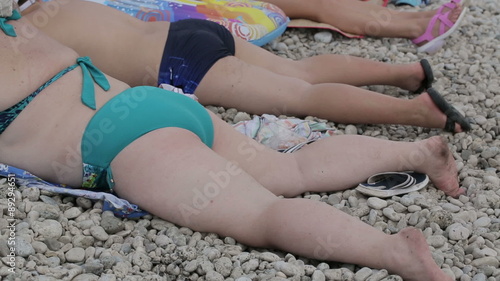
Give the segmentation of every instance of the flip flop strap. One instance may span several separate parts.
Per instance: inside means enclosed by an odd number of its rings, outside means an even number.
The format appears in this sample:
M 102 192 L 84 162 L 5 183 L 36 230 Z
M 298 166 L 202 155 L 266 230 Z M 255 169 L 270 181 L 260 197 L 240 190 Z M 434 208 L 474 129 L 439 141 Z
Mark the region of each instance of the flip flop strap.
M 453 132 L 451 133 L 455 132 L 455 120 L 454 122 L 453 118 L 448 117 L 445 124 L 444 130 L 448 132 Z
M 418 44 L 424 41 L 430 41 L 437 37 L 432 34 L 435 25 L 438 20 L 440 21 L 439 32 L 438 37 L 446 32 L 445 28 L 447 27 L 451 28 L 454 24 L 448 17 L 451 12 L 457 7 L 458 0 L 452 0 L 452 1 L 441 6 L 436 13 L 431 19 L 428 25 L 424 34 L 417 38 L 412 40 L 413 44 Z M 444 8 L 451 9 L 443 14 Z
M 454 23 L 451 21 L 450 21 L 448 17 L 451 12 L 451 10 L 443 14 L 441 14 L 438 19 L 440 20 L 439 35 L 441 35 L 445 33 L 446 32 L 445 28 L 447 27 L 450 28 L 452 27 Z
M 417 38 L 412 40 L 412 41 L 414 44 L 418 44 L 424 41 L 430 41 L 435 38 L 432 33 L 434 27 L 436 22 L 439 18 L 440 15 L 437 12 L 431 19 L 428 25 L 424 34 Z
M 453 22 L 449 20 L 449 15 L 454 9 L 458 7 L 458 2 L 459 4 L 460 0 L 451 0 L 451 2 L 446 3 L 440 7 L 438 11 L 439 17 L 440 22 L 441 22 L 439 35 L 440 35 L 446 32 L 444 29 L 446 27 L 452 27 L 454 23 Z M 449 10 L 443 14 L 442 11 L 444 8 L 448 8 Z

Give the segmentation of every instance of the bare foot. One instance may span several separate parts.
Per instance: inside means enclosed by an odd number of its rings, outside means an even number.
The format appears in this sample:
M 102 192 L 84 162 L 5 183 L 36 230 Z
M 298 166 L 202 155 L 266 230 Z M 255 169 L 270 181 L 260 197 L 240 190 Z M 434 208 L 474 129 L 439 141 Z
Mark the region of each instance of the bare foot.
M 420 142 L 421 146 L 416 153 L 422 153 L 424 161 L 419 162 L 420 166 L 419 172 L 426 173 L 437 188 L 443 191 L 446 195 L 451 196 L 456 198 L 465 193 L 465 189 L 459 187 L 458 177 L 458 173 L 454 159 L 443 137 L 436 136 Z
M 447 117 L 436 105 L 431 98 L 428 93 L 425 92 L 420 95 L 411 101 L 416 103 L 416 108 L 418 108 L 415 118 L 417 119 L 415 125 L 430 128 L 436 128 L 443 129 L 446 123 Z M 462 132 L 464 131 L 459 124 L 455 124 L 455 128 L 454 132 Z
M 433 259 L 428 245 L 423 235 L 420 230 L 413 228 L 406 228 L 391 237 L 398 241 L 391 246 L 396 253 L 394 264 L 394 268 L 391 268 L 393 272 L 401 276 L 406 281 L 450 281 L 454 280 L 440 269 Z
M 455 8 L 451 8 L 444 6 L 441 12 L 444 16 L 447 12 L 448 14 L 447 18 L 452 24 L 456 23 L 460 16 L 462 12 L 463 8 L 460 4 L 456 4 Z M 440 10 L 438 9 L 431 14 L 429 12 L 429 17 L 427 18 L 420 19 L 418 23 L 420 30 L 417 35 L 412 40 L 416 40 L 427 32 L 428 27 L 432 18 Z M 437 19 L 433 27 L 432 32 L 432 37 L 437 37 L 450 29 L 452 26 L 444 25 L 441 20 Z M 429 42 L 431 38 L 426 38 L 420 41 L 414 42 L 418 46 L 422 46 Z M 440 31 L 442 24 L 444 28 Z
M 407 73 L 407 77 L 401 81 L 401 88 L 406 89 L 409 91 L 416 93 L 420 93 L 427 89 L 431 87 L 435 79 L 434 78 L 432 67 L 426 59 L 422 59 L 421 61 L 414 63 L 406 65 L 405 73 Z
M 408 73 L 407 77 L 404 79 L 399 80 L 400 84 L 399 87 L 406 90 L 413 92 L 420 88 L 425 78 L 425 76 L 424 71 L 420 62 L 417 62 L 406 65 L 403 66 L 406 68 L 402 69 L 404 73 Z

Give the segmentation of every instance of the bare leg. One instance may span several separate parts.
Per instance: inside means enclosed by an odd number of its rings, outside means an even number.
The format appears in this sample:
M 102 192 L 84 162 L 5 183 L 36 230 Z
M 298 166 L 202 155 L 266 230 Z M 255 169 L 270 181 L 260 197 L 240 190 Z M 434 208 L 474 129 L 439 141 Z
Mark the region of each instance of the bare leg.
M 117 185 L 115 189 L 120 196 L 137 204 L 142 208 L 162 218 L 198 231 L 214 232 L 224 236 L 230 236 L 245 244 L 258 247 L 273 247 L 312 258 L 351 263 L 378 268 L 385 268 L 394 273 L 403 276 L 405 280 L 434 281 L 451 280 L 439 268 L 433 260 L 423 235 L 416 229 L 407 229 L 396 235 L 387 235 L 323 203 L 302 199 L 279 199 L 250 176 L 201 143 L 195 135 L 185 130 L 176 128 L 168 128 L 154 131 L 138 139 L 124 149 L 115 159 L 112 164 Z M 214 175 L 225 175 L 223 180 L 216 181 Z
M 100 68 L 115 77 L 131 85 L 157 85 L 158 70 L 169 27 L 169 22 L 143 22 L 114 9 L 98 4 L 85 1 L 71 1 L 67 2 L 53 1 L 36 3 L 34 10 L 25 16 L 48 34 L 53 37 L 76 50 L 80 55 L 89 55 Z M 236 38 L 236 56 L 248 63 L 266 68 L 276 73 L 304 80 L 312 84 L 323 83 L 342 83 L 356 86 L 373 85 L 390 85 L 413 91 L 419 87 L 424 77 L 422 68 L 418 62 L 411 64 L 388 64 L 355 57 L 339 55 L 323 55 L 296 61 L 285 59 L 268 52 L 241 39 Z M 52 5 L 57 5 L 58 12 L 51 16 L 46 24 L 40 24 L 37 18 L 45 16 L 45 11 L 50 10 Z M 131 50 L 144 50 L 150 50 L 131 56 Z M 100 42 L 97 49 L 95 42 Z M 75 32 L 81 36 L 74 36 Z M 96 32 L 87 32 L 92 29 Z
M 355 86 L 378 85 L 390 85 L 413 91 L 419 87 L 424 77 L 424 72 L 419 62 L 408 64 L 390 64 L 352 56 L 329 54 L 310 57 L 295 61 L 277 56 L 265 50 L 236 37 L 236 57 L 250 64 L 263 67 L 276 73 L 304 80 L 312 84 L 325 83 L 338 83 L 347 84 Z
M 216 137 L 214 143 L 213 150 L 226 159 L 236 162 L 243 169 L 274 194 L 293 197 L 308 191 L 324 192 L 344 189 L 352 187 L 361 182 L 373 174 L 386 171 L 398 171 L 413 170 L 428 174 L 435 186 L 449 195 L 456 197 L 465 191 L 458 186 L 456 166 L 454 160 L 445 142 L 439 137 L 417 142 L 395 142 L 360 136 L 335 136 L 317 141 L 292 154 L 282 154 L 261 145 L 234 130 L 231 126 L 213 117 Z M 378 163 L 374 166 L 365 163 Z M 349 159 L 349 161 L 338 161 L 341 159 Z M 276 177 L 282 173 L 283 177 Z
M 282 9 L 286 14 L 292 18 L 304 18 L 326 23 L 330 24 L 337 27 L 346 32 L 355 34 L 382 37 L 392 37 L 413 39 L 423 34 L 430 20 L 436 11 L 408 12 L 399 11 L 376 5 L 360 1 L 342 0 L 313 0 L 309 1 L 293 0 L 267 0 L 267 2 L 274 4 Z M 450 18 L 454 23 L 458 17 L 453 14 Z
M 313 115 L 321 118 L 344 123 L 401 124 L 443 129 L 446 119 L 445 115 L 435 106 L 426 93 L 411 100 L 400 99 L 343 84 L 320 84 L 312 85 L 301 80 L 280 75 L 246 63 L 234 57 L 227 57 L 218 61 L 204 77 L 195 93 L 199 98 L 201 103 L 233 107 L 255 114 L 261 114 L 266 113 L 278 115 L 283 114 L 301 116 Z M 456 130 L 460 131 L 458 124 Z M 219 77 L 224 77 L 223 81 Z

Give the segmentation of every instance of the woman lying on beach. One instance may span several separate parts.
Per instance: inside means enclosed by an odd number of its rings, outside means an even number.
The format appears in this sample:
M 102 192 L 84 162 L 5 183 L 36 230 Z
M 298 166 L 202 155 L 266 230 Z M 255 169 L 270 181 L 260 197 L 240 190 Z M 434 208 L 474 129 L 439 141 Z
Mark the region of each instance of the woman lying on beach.
M 133 88 L 99 71 L 87 57 L 79 57 L 76 52 L 40 32 L 25 19 L 15 13 L 7 18 L 0 18 L 0 82 L 3 88 L 0 104 L 0 162 L 30 171 L 52 182 L 116 192 L 119 196 L 164 219 L 197 231 L 218 233 L 255 247 L 276 248 L 312 258 L 356 264 L 377 268 L 385 268 L 407 280 L 434 281 L 452 280 L 435 263 L 422 233 L 417 229 L 409 228 L 393 235 L 386 234 L 324 203 L 306 199 L 285 199 L 277 196 L 293 197 L 308 191 L 324 192 L 342 190 L 353 186 L 376 172 L 414 170 L 427 174 L 437 188 L 454 197 L 464 193 L 457 180 L 457 170 L 451 153 L 442 138 L 436 137 L 416 142 L 396 142 L 360 136 L 335 136 L 313 143 L 293 154 L 284 154 L 268 149 L 239 133 L 190 98 L 155 87 L 143 86 Z M 203 194 L 205 201 L 196 200 Z
M 356 86 L 381 84 L 395 86 L 414 92 L 421 92 L 430 87 L 433 80 L 432 69 L 426 61 L 409 64 L 388 64 L 344 55 L 322 55 L 295 61 L 282 58 L 238 38 L 234 38 L 225 28 L 212 22 L 203 20 L 185 20 L 172 23 L 166 22 L 144 22 L 112 8 L 92 2 L 72 0 L 37 3 L 24 11 L 27 19 L 52 37 L 83 55 L 92 57 L 96 65 L 111 75 L 133 86 L 169 84 L 182 89 L 184 93 L 195 94 L 203 105 L 216 105 L 228 108 L 233 107 L 252 114 L 284 114 L 302 117 L 309 115 L 342 123 L 400 124 L 445 129 L 452 132 L 466 131 L 470 129 L 468 121 L 435 91 L 423 93 L 411 100 L 397 98 L 366 90 Z
M 437 10 L 410 12 L 400 11 L 363 1 L 343 0 L 264 0 L 267 2 L 276 5 L 286 13 L 290 18 L 307 19 L 322 23 L 326 23 L 338 28 L 342 31 L 353 34 L 380 37 L 393 37 L 409 39 L 418 46 L 417 51 L 433 53 L 439 49 L 444 44 L 444 40 L 454 31 L 464 17 L 466 10 L 459 7 L 461 0 L 452 1 L 442 6 Z M 440 32 L 441 25 L 443 28 Z

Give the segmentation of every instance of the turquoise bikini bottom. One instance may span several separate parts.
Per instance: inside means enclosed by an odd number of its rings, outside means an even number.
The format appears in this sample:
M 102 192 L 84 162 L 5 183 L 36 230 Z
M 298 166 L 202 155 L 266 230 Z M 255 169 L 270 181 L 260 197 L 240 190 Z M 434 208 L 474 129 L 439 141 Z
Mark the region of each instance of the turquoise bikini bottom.
M 82 138 L 81 149 L 83 164 L 83 188 L 114 189 L 114 180 L 110 166 L 111 162 L 119 152 L 132 142 L 147 133 L 160 128 L 175 127 L 186 129 L 196 134 L 208 147 L 212 147 L 214 135 L 213 124 L 211 118 L 205 108 L 197 102 L 183 95 L 158 88 L 146 86 L 142 86 L 128 89 L 111 99 L 95 114 L 86 127 Z

